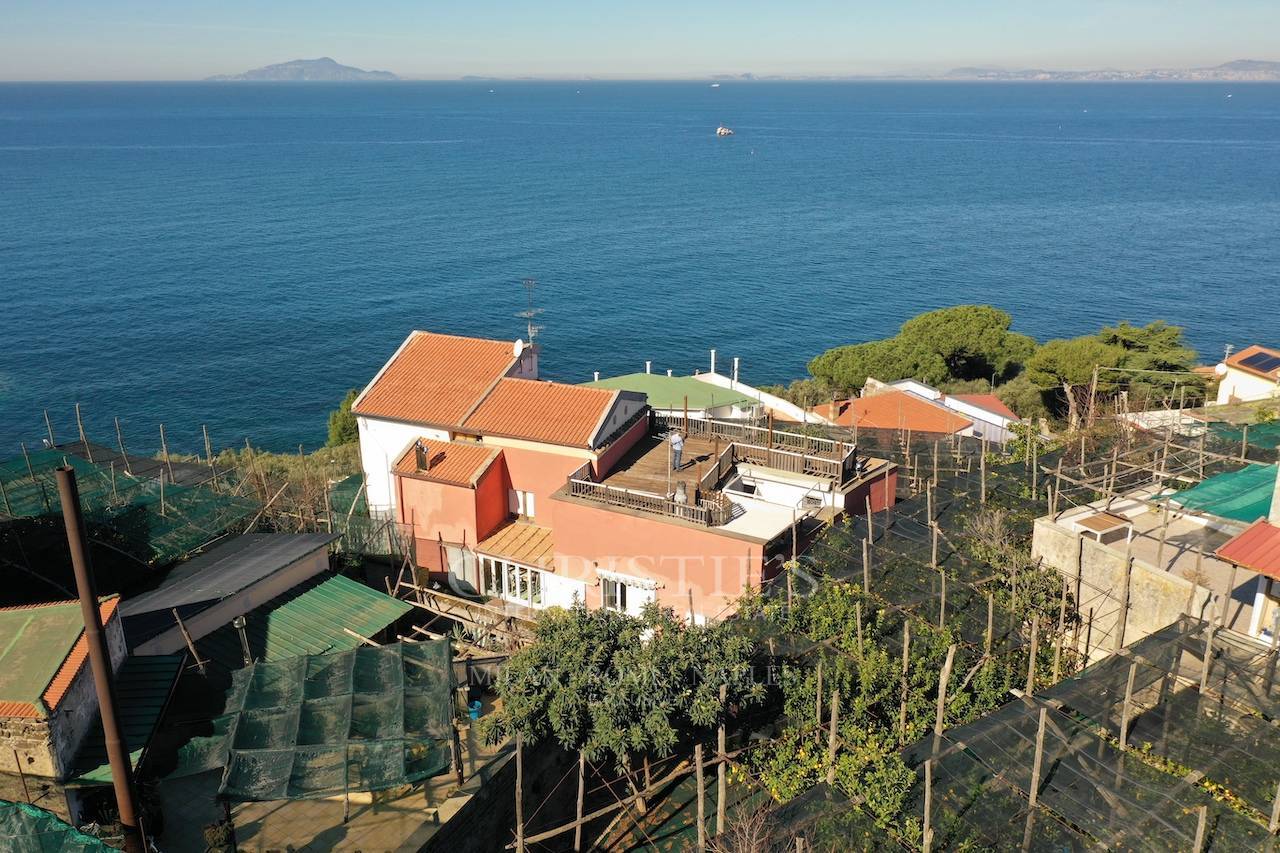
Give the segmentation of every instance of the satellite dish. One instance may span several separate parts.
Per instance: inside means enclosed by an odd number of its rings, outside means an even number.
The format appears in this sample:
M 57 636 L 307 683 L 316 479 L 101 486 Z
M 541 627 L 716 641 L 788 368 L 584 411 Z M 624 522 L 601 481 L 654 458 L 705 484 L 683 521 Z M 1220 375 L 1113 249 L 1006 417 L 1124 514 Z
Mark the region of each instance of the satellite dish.
M 521 339 L 517 339 L 513 345 L 513 357 L 519 358 L 521 355 L 525 347 L 525 342 Z
M 1226 375 L 1228 369 L 1226 363 L 1219 363 L 1214 367 L 1214 372 L 1217 376 L 1221 377 Z

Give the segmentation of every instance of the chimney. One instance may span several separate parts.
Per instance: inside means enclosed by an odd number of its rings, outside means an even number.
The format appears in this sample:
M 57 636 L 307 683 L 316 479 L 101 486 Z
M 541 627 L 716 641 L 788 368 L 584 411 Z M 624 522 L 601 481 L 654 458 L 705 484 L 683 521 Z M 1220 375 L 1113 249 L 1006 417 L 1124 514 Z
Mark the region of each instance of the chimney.
M 415 462 L 417 471 L 426 471 L 428 468 L 428 461 L 425 446 L 421 440 L 415 441 Z
M 733 357 L 732 382 L 737 383 L 739 379 L 739 371 L 740 357 Z
M 594 381 L 598 382 L 600 378 L 600 372 L 598 371 L 594 371 L 593 374 L 593 381 Z
M 673 369 L 668 368 L 667 370 L 667 374 L 665 374 L 669 377 L 673 377 Z
M 716 350 L 711 348 L 710 353 L 710 373 L 714 374 L 716 371 Z
M 651 361 L 647 360 L 645 362 L 645 373 L 650 375 L 651 371 Z
M 1275 483 L 1273 487 L 1272 499 L 1268 517 L 1269 524 L 1280 526 L 1280 454 L 1278 454 L 1278 461 L 1276 467 L 1277 474 Z

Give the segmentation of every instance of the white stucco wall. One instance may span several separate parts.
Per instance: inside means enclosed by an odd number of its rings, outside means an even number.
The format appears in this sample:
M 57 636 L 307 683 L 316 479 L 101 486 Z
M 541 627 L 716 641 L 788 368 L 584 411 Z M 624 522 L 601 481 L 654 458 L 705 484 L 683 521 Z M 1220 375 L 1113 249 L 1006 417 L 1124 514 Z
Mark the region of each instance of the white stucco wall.
M 1225 405 L 1234 400 L 1244 402 L 1268 399 L 1280 395 L 1280 386 L 1274 381 L 1229 366 L 1220 383 L 1217 400 L 1218 404 Z
M 795 421 L 830 425 L 830 421 L 791 402 L 760 390 L 743 382 L 735 382 L 732 378 L 716 373 L 699 373 L 692 378 L 718 387 L 730 389 L 759 401 L 766 407 Z
M 394 508 L 394 490 L 390 472 L 393 465 L 418 437 L 447 442 L 451 437 L 447 431 L 423 426 L 361 416 L 357 417 L 362 465 L 367 486 L 366 494 L 371 513 L 376 515 L 390 513 Z
M 586 603 L 587 599 L 587 590 L 584 582 L 560 576 L 547 572 L 542 572 L 543 607 L 558 606 L 568 608 L 574 603 L 575 595 L 579 602 Z

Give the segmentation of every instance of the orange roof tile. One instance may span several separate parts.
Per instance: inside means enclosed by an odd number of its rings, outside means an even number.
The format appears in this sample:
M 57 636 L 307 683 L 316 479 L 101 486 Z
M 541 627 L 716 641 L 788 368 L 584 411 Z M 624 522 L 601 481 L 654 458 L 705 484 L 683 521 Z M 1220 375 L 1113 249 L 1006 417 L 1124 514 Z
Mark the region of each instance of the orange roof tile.
M 537 568 L 549 568 L 553 560 L 554 547 L 552 530 L 532 523 L 516 521 L 508 524 L 476 545 L 476 551 L 491 556 L 508 559 L 512 561 Z
M 503 378 L 462 425 L 465 429 L 483 433 L 576 447 L 591 447 L 591 443 L 619 392 L 611 390 L 515 378 Z
M 496 458 L 501 455 L 501 449 L 470 442 L 444 442 L 427 439 L 421 439 L 429 466 L 425 471 L 418 468 L 415 448 L 412 444 L 397 462 L 394 469 L 396 474 L 416 477 L 468 487 L 473 487 Z
M 947 395 L 953 398 L 967 403 L 973 406 L 1010 419 L 1017 420 L 1018 416 L 995 394 L 978 394 L 961 394 Z
M 450 426 L 458 425 L 494 385 L 515 364 L 514 343 L 414 331 L 356 401 L 352 410 L 358 414 L 422 423 Z
M 1276 579 L 1280 579 L 1280 528 L 1260 518 L 1244 531 L 1217 549 L 1216 554 L 1219 558 Z
M 1243 362 L 1257 355 L 1262 354 L 1273 356 L 1280 358 L 1280 350 L 1255 344 L 1245 348 L 1227 358 L 1225 363 L 1235 369 L 1241 370 L 1270 380 L 1280 380 L 1280 367 L 1273 368 L 1265 371 L 1250 365 L 1243 364 Z
M 42 719 L 57 709 L 77 675 L 82 671 L 88 659 L 88 644 L 82 627 L 75 642 L 70 648 L 41 694 L 42 707 L 31 701 L 0 701 L 0 717 L 16 717 Z M 118 607 L 119 597 L 114 595 L 99 602 L 99 615 L 104 628 L 110 621 Z M 4 612 L 27 610 L 53 606 L 79 605 L 76 600 L 0 608 Z
M 972 421 L 949 410 L 944 406 L 903 391 L 888 391 L 873 395 L 816 407 L 811 410 L 843 426 L 852 426 L 856 423 L 859 428 L 876 429 L 910 429 L 917 432 L 951 434 L 972 426 Z

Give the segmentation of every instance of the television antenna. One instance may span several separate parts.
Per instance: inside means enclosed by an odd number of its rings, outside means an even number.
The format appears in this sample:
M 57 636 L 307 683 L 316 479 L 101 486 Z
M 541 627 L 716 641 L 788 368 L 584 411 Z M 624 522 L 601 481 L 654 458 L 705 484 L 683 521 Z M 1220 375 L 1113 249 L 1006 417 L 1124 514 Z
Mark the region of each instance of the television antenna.
M 534 306 L 534 294 L 537 283 L 534 278 L 524 278 L 522 284 L 526 291 L 527 305 L 525 311 L 517 312 L 515 316 L 526 320 L 527 328 L 527 342 L 532 346 L 538 332 L 542 330 L 543 326 L 536 324 L 535 319 L 545 310 Z

